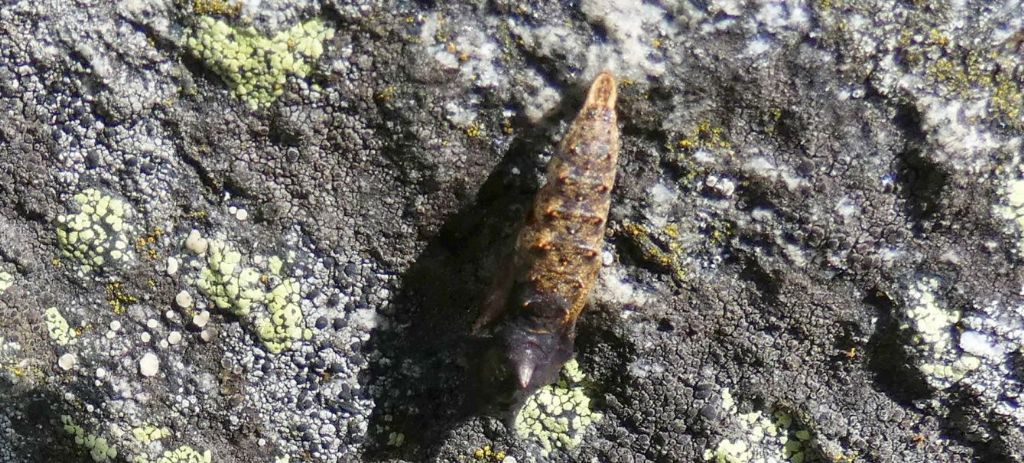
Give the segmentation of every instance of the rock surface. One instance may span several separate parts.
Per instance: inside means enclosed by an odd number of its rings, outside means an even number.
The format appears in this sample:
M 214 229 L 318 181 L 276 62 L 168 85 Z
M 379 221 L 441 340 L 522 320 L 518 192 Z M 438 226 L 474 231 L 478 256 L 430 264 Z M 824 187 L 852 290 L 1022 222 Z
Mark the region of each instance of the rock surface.
M 754 1 L 406 2 L 325 0 L 68 2 L 13 1 L 0 8 L 0 379 L 0 461 L 261 462 L 310 461 L 476 461 L 963 462 L 1024 461 L 1024 232 L 1023 144 L 1024 9 L 1020 2 Z M 580 323 L 576 358 L 559 383 L 540 392 L 512 424 L 466 411 L 467 329 L 550 156 L 592 77 L 605 68 L 619 76 L 623 146 L 600 282 Z

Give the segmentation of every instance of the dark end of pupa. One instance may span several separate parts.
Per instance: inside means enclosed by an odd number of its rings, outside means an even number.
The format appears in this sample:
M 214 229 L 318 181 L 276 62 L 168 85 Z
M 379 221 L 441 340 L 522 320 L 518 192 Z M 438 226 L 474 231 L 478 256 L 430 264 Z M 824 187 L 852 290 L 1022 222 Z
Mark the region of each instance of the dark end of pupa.
M 557 332 L 538 331 L 523 319 L 516 317 L 496 327 L 492 334 L 476 337 L 466 345 L 471 349 L 469 367 L 470 373 L 467 383 L 467 403 L 474 413 L 490 415 L 503 419 L 507 424 L 511 423 L 526 399 L 539 389 L 556 381 L 563 366 L 573 355 L 574 332 L 571 328 Z

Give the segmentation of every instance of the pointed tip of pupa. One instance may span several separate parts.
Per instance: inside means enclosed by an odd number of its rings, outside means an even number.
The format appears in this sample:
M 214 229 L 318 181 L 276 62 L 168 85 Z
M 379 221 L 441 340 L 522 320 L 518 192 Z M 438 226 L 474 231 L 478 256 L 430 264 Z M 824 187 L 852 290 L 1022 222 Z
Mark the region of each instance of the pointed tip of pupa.
M 584 107 L 601 107 L 614 108 L 616 103 L 617 95 L 617 84 L 614 76 L 610 71 L 606 70 L 600 73 L 594 80 L 589 90 L 587 98 Z
M 526 389 L 530 384 L 536 367 L 529 361 L 526 361 L 516 366 L 516 375 L 518 386 L 522 389 Z

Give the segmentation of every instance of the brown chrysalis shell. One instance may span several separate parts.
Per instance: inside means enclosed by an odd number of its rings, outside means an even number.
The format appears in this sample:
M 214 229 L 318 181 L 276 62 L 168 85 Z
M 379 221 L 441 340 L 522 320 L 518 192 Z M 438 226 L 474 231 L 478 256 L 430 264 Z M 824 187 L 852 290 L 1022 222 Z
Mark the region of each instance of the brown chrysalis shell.
M 617 93 L 615 77 L 607 71 L 597 76 L 590 88 L 582 108 L 572 123 L 559 148 L 547 166 L 546 184 L 540 188 L 519 232 L 512 257 L 496 279 L 473 328 L 474 335 L 489 329 L 494 333 L 488 355 L 484 359 L 492 381 L 512 381 L 521 396 L 553 382 L 564 363 L 572 356 L 576 321 L 585 306 L 601 265 L 601 253 L 620 144 L 615 108 Z

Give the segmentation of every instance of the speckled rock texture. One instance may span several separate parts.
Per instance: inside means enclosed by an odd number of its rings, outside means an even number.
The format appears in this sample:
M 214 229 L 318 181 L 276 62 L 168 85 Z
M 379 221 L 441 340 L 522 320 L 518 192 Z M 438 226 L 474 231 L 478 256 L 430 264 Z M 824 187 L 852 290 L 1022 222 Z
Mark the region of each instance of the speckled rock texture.
M 246 462 L 353 461 L 532 462 L 1024 462 L 1024 101 L 1024 8 L 1020 1 L 649 1 L 633 0 L 425 2 L 271 0 L 11 1 L 0 5 L 0 462 Z M 594 76 L 606 68 L 618 76 L 622 148 L 599 281 L 578 327 L 577 354 L 558 383 L 538 392 L 518 416 L 480 416 L 475 407 L 488 402 L 466 384 L 479 341 L 466 335 L 550 156 Z

